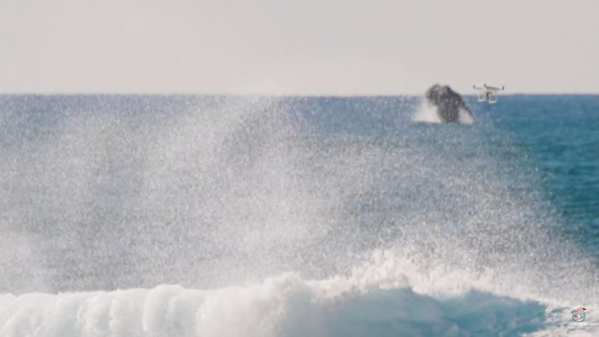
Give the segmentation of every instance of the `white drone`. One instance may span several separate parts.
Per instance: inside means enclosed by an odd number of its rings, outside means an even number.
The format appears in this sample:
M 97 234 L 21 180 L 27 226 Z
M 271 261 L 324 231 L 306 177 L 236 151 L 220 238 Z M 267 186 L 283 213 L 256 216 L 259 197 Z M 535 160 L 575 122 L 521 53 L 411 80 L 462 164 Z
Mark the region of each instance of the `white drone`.
M 497 92 L 504 90 L 504 86 L 500 87 L 490 86 L 486 84 L 483 84 L 483 86 L 479 87 L 475 85 L 473 87 L 474 89 L 479 91 L 478 96 L 478 101 L 481 102 L 487 102 L 490 104 L 495 104 L 497 101 Z

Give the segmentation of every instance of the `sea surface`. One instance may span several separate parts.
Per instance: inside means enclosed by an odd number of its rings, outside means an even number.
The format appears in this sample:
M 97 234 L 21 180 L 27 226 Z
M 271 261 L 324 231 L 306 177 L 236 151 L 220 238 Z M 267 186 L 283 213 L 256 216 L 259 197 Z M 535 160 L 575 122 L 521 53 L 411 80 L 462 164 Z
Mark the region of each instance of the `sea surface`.
M 420 97 L 294 97 L 115 95 L 0 95 L 0 337 L 150 337 L 385 336 L 462 337 L 487 336 L 599 336 L 599 95 L 502 95 L 495 106 L 477 102 L 475 97 L 465 97 L 476 119 L 472 124 L 438 124 Z M 583 322 L 572 321 L 570 312 L 583 305 L 590 310 Z

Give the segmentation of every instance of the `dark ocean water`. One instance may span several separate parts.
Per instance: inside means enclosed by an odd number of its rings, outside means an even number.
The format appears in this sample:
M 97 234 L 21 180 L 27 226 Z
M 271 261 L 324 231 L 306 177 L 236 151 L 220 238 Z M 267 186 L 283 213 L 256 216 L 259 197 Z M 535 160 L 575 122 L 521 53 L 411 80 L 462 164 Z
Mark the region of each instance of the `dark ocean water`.
M 478 103 L 474 97 L 466 97 L 477 121 L 471 125 L 420 123 L 413 117 L 424 111 L 420 97 L 238 97 L 216 96 L 0 96 L 0 336 L 22 336 L 37 330 L 40 336 L 107 336 L 304 336 L 524 336 L 557 336 L 577 330 L 583 337 L 598 332 L 593 315 L 585 325 L 573 325 L 568 316 L 572 305 L 599 305 L 599 96 L 501 96 L 496 106 Z M 73 292 L 69 295 L 41 295 L 37 292 Z

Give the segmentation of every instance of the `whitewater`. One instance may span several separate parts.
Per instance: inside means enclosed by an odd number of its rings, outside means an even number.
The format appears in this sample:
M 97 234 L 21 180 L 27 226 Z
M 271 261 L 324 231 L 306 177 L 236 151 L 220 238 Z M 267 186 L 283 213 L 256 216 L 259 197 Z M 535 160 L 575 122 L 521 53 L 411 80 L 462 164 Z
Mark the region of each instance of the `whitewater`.
M 596 255 L 569 231 L 569 220 L 545 194 L 535 157 L 517 144 L 515 133 L 504 127 L 496 109 L 475 105 L 475 118 L 463 125 L 438 123 L 419 97 L 380 97 L 336 98 L 193 96 L 0 96 L 1 193 L 0 200 L 0 337 L 259 336 L 599 336 L 599 268 Z M 570 311 L 581 304 L 592 309 L 584 322 L 572 322 Z M 503 109 L 534 109 L 547 101 L 521 102 L 517 97 Z

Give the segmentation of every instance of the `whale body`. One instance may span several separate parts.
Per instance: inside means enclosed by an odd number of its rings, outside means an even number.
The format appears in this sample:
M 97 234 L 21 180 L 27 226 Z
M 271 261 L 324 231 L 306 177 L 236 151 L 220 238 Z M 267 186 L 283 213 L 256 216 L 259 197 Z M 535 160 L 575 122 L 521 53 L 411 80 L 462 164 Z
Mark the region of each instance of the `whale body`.
M 435 108 L 439 118 L 442 122 L 449 123 L 455 122 L 459 123 L 467 120 L 471 122 L 473 119 L 472 113 L 465 103 L 461 95 L 447 85 L 435 84 L 426 91 L 425 96 L 428 103 Z

